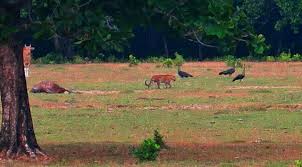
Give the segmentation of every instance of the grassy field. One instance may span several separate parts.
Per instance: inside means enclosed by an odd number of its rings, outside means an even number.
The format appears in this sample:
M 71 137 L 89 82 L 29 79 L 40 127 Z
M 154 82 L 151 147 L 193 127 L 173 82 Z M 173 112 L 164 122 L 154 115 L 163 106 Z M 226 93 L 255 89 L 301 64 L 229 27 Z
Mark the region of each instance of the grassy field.
M 82 94 L 29 94 L 36 135 L 41 146 L 52 158 L 49 162 L 2 162 L 3 165 L 24 166 L 32 165 L 67 166 L 221 166 L 225 167 L 238 166 L 292 166 L 295 159 L 301 159 L 302 154 L 302 63 L 247 63 L 246 78 L 243 82 L 231 82 L 232 78 L 217 75 L 219 71 L 227 67 L 222 62 L 205 62 L 203 63 L 187 63 L 183 66 L 183 70 L 191 73 L 196 77 L 187 79 L 178 78 L 171 89 L 163 89 L 159 90 L 154 87 L 148 90 L 144 84 L 144 80 L 155 74 L 176 74 L 176 68 L 156 68 L 156 64 L 141 64 L 135 67 L 130 67 L 126 64 L 97 64 L 75 65 L 34 65 L 31 69 L 31 74 L 27 81 L 29 89 L 35 84 L 42 80 L 52 80 L 64 87 L 76 91 L 84 91 Z M 144 139 L 152 136 L 153 130 L 158 128 L 170 148 L 161 152 L 158 161 L 139 164 L 129 153 L 130 146 L 137 145 Z M 240 73 L 242 69 L 238 69 L 236 73 Z

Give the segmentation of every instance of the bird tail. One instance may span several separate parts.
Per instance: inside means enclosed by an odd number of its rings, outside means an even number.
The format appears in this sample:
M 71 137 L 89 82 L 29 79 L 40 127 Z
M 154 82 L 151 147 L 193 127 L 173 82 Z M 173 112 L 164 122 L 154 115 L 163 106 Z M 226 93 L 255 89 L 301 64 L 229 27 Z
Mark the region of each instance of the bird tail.
M 219 72 L 219 75 L 222 75 L 223 73 L 224 72 Z

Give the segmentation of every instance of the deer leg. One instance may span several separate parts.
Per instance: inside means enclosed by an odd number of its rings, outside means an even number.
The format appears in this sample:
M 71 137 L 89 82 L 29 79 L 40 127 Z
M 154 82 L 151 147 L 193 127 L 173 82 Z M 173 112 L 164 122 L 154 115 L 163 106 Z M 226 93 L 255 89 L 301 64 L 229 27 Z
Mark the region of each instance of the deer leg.
M 28 77 L 28 68 L 26 67 L 24 68 L 25 76 L 26 77 Z

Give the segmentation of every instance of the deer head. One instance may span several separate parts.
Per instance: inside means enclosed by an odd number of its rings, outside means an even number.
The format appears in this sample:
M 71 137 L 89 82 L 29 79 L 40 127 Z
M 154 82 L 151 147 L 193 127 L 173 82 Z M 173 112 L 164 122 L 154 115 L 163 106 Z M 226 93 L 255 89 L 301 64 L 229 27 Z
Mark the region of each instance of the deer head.
M 32 50 L 36 49 L 35 48 L 31 46 L 31 45 L 30 43 L 28 47 L 25 43 L 24 48 Z

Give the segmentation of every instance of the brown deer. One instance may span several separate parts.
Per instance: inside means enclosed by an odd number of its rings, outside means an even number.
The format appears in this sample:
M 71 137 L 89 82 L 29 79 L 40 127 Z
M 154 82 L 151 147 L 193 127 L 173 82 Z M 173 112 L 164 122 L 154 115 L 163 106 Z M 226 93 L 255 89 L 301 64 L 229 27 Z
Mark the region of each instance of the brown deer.
M 25 44 L 23 48 L 23 59 L 24 67 L 25 77 L 28 77 L 29 75 L 29 68 L 31 64 L 31 51 L 35 49 L 35 48 L 31 46 L 31 44 L 28 46 Z

